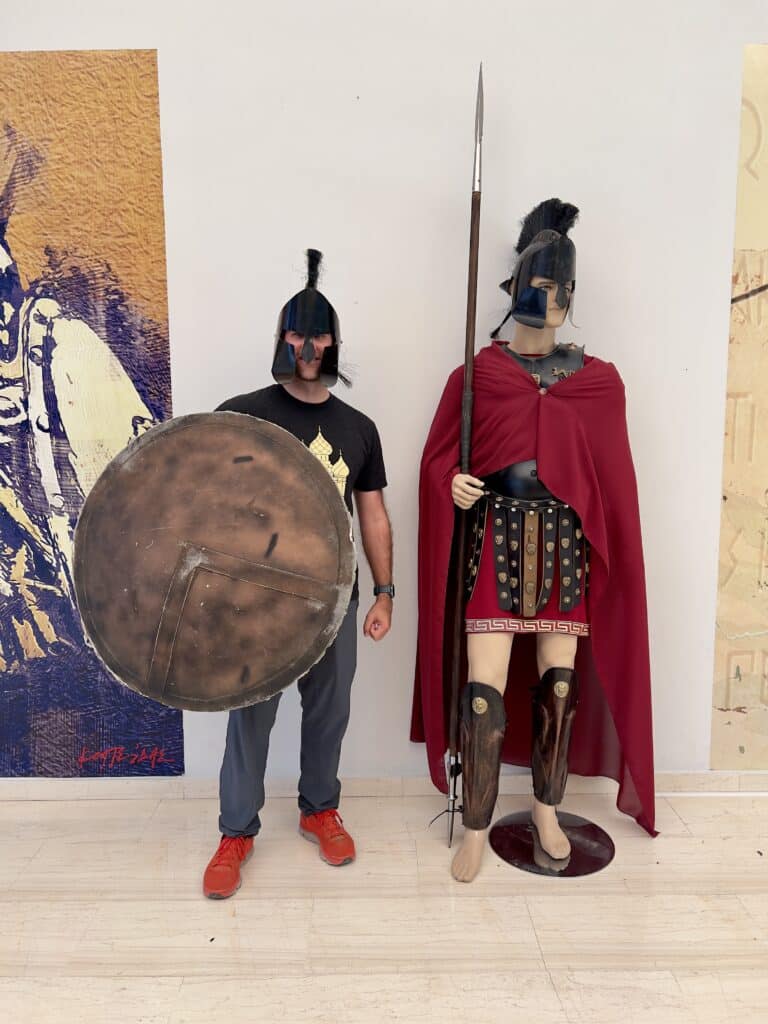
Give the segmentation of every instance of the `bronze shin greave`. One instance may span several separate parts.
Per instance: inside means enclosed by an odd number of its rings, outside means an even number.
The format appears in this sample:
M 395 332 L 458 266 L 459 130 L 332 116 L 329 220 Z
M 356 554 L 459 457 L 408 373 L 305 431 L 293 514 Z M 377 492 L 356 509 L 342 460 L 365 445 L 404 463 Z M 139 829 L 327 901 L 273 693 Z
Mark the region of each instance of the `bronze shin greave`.
M 553 806 L 558 805 L 563 799 L 568 773 L 568 752 L 572 725 L 578 701 L 578 688 L 575 670 L 566 668 L 551 668 L 545 672 L 533 693 L 532 773 L 534 795 L 541 803 Z
M 468 682 L 462 692 L 460 706 L 460 733 L 463 787 L 463 824 L 467 829 L 481 830 L 489 828 L 498 794 L 500 765 L 506 725 L 506 715 L 502 693 L 491 686 L 476 682 Z

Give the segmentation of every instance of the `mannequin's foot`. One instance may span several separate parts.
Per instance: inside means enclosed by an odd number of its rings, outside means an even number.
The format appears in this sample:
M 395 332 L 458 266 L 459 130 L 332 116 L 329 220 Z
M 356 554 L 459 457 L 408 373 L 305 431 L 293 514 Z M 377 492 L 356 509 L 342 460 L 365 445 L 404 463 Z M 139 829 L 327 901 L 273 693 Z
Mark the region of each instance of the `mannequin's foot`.
M 464 835 L 462 844 L 452 860 L 451 872 L 454 879 L 461 882 L 470 882 L 474 880 L 480 868 L 485 847 L 488 830 L 474 830 L 466 829 Z
M 570 842 L 558 823 L 555 807 L 541 803 L 534 798 L 532 809 L 532 816 L 533 822 L 536 827 L 541 845 L 546 852 L 554 859 L 558 860 L 569 856 L 571 851 Z

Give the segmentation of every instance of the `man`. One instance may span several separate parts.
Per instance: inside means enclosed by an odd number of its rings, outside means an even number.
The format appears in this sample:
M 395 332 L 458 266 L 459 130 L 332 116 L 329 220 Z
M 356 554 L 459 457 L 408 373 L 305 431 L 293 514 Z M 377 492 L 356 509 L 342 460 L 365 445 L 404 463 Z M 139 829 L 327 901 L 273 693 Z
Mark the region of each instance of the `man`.
M 372 420 L 329 393 L 339 377 L 339 323 L 333 307 L 316 287 L 321 253 L 309 249 L 307 287 L 288 302 L 280 315 L 272 372 L 277 384 L 226 401 L 218 409 L 250 414 L 272 422 L 297 436 L 330 472 L 352 515 L 352 493 L 357 506 L 363 547 L 375 582 L 375 601 L 365 617 L 363 634 L 377 642 L 390 630 L 393 597 L 391 528 L 381 492 L 387 483 L 378 431 Z M 319 845 L 321 857 L 332 866 L 347 864 L 355 859 L 355 846 L 338 813 L 341 786 L 337 776 L 342 741 L 349 719 L 350 691 L 356 665 L 356 632 L 358 589 L 356 581 L 347 613 L 335 640 L 319 662 L 298 683 L 302 706 L 301 743 L 301 776 L 299 782 L 300 834 Z M 240 866 L 253 852 L 253 839 L 261 828 L 259 813 L 265 801 L 264 779 L 269 739 L 280 698 L 279 694 L 272 699 L 230 713 L 224 759 L 220 776 L 220 845 L 204 872 L 204 893 L 211 898 L 228 898 L 240 887 Z

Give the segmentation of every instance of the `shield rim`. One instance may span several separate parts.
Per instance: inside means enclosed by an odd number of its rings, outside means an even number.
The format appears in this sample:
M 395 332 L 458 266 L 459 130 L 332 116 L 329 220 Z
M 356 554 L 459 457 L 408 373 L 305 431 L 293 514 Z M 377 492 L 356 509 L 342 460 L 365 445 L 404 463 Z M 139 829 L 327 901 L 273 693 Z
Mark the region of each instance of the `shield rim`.
M 84 501 L 74 532 L 73 578 L 76 601 L 88 643 L 117 682 L 145 698 L 180 710 L 217 712 L 235 710 L 268 700 L 305 676 L 322 658 L 335 639 L 348 609 L 354 585 L 357 561 L 351 515 L 336 485 L 327 472 L 295 435 L 270 421 L 245 413 L 222 411 L 188 414 L 161 422 L 129 444 L 107 464 Z M 212 417 L 227 417 L 240 429 L 249 429 L 256 424 L 266 425 L 275 442 L 296 453 L 302 449 L 312 460 L 312 480 L 327 505 L 343 509 L 345 525 L 343 535 L 336 517 L 331 517 L 337 529 L 340 558 L 336 582 L 327 584 L 337 595 L 326 626 L 318 633 L 302 658 L 279 670 L 260 686 L 257 695 L 250 688 L 231 701 L 220 701 L 215 707 L 198 698 L 179 697 L 165 690 L 162 701 L 146 693 L 146 683 L 134 671 L 126 671 L 104 641 L 90 608 L 80 571 L 86 557 L 88 529 L 99 494 L 131 459 L 161 435 L 185 429 L 197 421 Z

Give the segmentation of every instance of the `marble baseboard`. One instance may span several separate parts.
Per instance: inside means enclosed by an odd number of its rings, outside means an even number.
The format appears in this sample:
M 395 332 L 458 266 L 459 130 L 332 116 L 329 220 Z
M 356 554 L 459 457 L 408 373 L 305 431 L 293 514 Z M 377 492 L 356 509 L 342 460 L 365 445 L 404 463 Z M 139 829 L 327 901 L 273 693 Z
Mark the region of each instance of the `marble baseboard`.
M 218 796 L 218 783 L 216 779 L 198 779 L 182 777 L 149 778 L 58 779 L 44 778 L 0 778 L 0 800 L 157 799 L 209 799 Z M 729 772 L 721 771 L 698 772 L 657 772 L 656 777 L 657 795 L 676 794 L 745 794 L 768 793 L 768 771 Z M 368 797 L 425 796 L 435 794 L 429 777 L 419 777 L 365 778 L 348 778 L 342 781 L 345 795 L 352 797 Z M 609 779 L 572 776 L 568 784 L 569 795 L 615 793 L 616 783 Z M 530 793 L 530 775 L 526 772 L 504 772 L 500 781 L 500 793 L 511 795 Z M 296 794 L 296 782 L 291 779 L 272 779 L 267 782 L 267 796 L 274 798 L 293 798 Z

